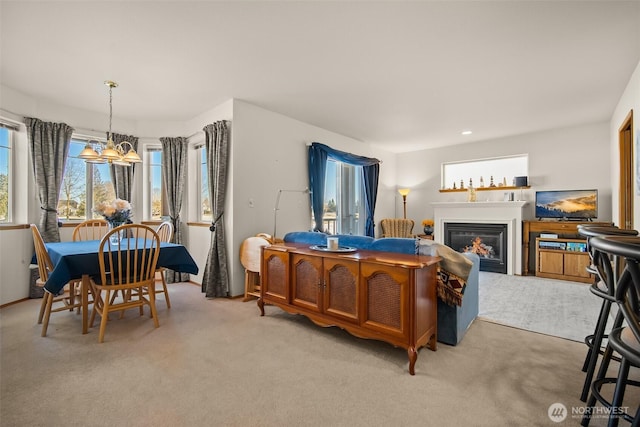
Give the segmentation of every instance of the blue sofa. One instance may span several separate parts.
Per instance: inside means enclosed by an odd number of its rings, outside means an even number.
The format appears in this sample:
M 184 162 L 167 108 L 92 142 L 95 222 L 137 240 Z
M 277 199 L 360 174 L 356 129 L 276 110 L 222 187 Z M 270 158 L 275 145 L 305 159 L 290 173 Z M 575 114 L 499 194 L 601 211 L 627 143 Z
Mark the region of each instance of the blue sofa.
M 477 316 L 479 299 L 478 288 L 480 259 L 477 254 L 470 253 L 458 254 L 467 258 L 472 262 L 464 293 L 462 306 L 450 305 L 438 298 L 438 323 L 437 338 L 439 342 L 451 345 L 456 345 L 461 341 L 470 325 Z M 375 239 L 367 236 L 337 235 L 340 245 L 354 247 L 358 249 L 412 254 L 416 254 L 428 248 L 418 245 L 418 239 L 408 238 L 381 238 Z M 319 232 L 289 232 L 284 237 L 284 242 L 299 243 L 314 245 L 326 245 L 327 235 Z M 433 244 L 433 248 L 437 248 L 437 244 Z

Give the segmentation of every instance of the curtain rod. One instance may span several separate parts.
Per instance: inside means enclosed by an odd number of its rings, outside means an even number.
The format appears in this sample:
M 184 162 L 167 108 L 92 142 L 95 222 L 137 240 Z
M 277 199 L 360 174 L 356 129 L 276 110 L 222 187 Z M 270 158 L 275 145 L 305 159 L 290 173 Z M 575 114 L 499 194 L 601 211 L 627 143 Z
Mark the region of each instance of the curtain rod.
M 0 109 L 0 112 L 4 112 L 20 118 L 17 120 L 13 120 L 0 117 L 0 125 L 4 125 L 4 126 L 14 130 L 18 130 L 19 125 L 24 123 L 25 115 L 16 113 L 5 109 Z M 74 133 L 93 132 L 104 134 L 108 132 L 105 130 L 78 128 L 74 128 Z M 187 140 L 199 134 L 204 131 L 197 131 L 185 137 Z M 137 136 L 138 138 L 143 139 L 159 139 L 159 136 L 149 137 L 151 136 Z

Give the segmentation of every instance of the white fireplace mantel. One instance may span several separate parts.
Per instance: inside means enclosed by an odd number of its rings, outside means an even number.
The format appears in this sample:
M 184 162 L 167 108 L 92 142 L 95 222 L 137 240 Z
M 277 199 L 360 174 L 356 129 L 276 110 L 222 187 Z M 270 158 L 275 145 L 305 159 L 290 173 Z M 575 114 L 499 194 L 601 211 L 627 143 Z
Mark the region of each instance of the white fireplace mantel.
M 521 274 L 522 268 L 522 231 L 523 209 L 528 202 L 524 201 L 488 201 L 484 202 L 433 202 L 434 212 L 434 238 L 436 242 L 444 244 L 444 223 L 468 223 L 503 224 L 507 225 L 508 256 L 507 275 Z

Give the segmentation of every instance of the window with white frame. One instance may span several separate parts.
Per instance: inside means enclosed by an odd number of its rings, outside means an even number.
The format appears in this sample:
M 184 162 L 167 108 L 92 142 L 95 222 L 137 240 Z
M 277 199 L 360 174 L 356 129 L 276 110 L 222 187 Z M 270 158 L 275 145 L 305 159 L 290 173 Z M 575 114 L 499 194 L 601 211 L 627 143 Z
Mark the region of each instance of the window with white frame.
M 12 184 L 11 180 L 12 156 L 12 142 L 13 134 L 12 130 L 5 127 L 0 127 L 0 223 L 7 223 L 12 221 Z
M 199 167 L 198 187 L 200 190 L 198 194 L 199 214 L 199 220 L 205 222 L 209 222 L 213 219 L 212 215 L 211 200 L 209 194 L 208 172 L 207 161 L 206 148 L 204 145 L 196 146 L 196 150 L 198 151 Z
M 364 235 L 365 229 L 366 212 L 363 204 L 364 185 L 362 177 L 362 167 L 328 159 L 326 170 L 323 221 L 322 230 L 332 234 L 341 234 Z
M 151 147 L 147 149 L 148 153 L 148 160 L 147 164 L 148 170 L 148 185 L 146 193 L 147 195 L 147 210 L 150 220 L 161 220 L 163 216 L 165 216 L 167 211 L 165 208 L 164 186 L 162 176 L 162 166 L 163 154 L 161 148 Z
M 514 181 L 515 177 L 528 176 L 528 154 L 517 155 L 464 161 L 443 163 L 441 178 L 442 176 L 441 189 L 467 188 L 471 182 L 474 187 L 507 186 L 515 186 Z
M 101 217 L 94 212 L 94 207 L 101 202 L 110 201 L 115 198 L 115 189 L 111 177 L 110 164 L 89 163 L 78 157 L 88 141 L 78 138 L 72 138 L 69 149 L 58 203 L 58 216 L 61 221 L 79 221 L 92 218 L 97 218 Z

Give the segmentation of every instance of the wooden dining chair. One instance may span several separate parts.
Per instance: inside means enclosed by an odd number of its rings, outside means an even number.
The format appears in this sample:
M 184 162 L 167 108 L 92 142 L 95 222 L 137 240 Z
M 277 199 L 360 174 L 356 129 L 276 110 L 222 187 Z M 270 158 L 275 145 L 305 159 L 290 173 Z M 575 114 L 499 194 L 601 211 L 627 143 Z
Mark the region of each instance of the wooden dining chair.
M 108 222 L 104 219 L 95 218 L 86 220 L 76 225 L 73 232 L 72 239 L 74 241 L 101 240 L 109 230 Z M 89 289 L 89 295 L 90 297 L 89 304 L 93 304 L 92 293 Z M 80 281 L 77 281 L 76 286 L 80 286 Z M 78 308 L 78 312 L 80 312 L 80 308 Z
M 100 240 L 109 230 L 108 226 L 108 222 L 104 219 L 90 219 L 82 222 L 75 227 L 73 232 L 72 241 Z
M 161 242 L 171 242 L 173 234 L 173 223 L 166 221 L 160 224 L 156 230 Z M 157 267 L 157 272 L 161 279 L 162 288 L 156 288 L 156 295 L 159 293 L 164 293 L 166 305 L 169 310 L 171 306 L 165 275 L 165 268 L 161 267 Z M 154 283 L 155 286 L 155 280 Z
M 261 281 L 260 274 L 261 254 L 262 256 L 261 248 L 270 245 L 270 241 L 259 235 L 257 236 L 248 238 L 243 241 L 240 247 L 240 260 L 242 265 L 245 269 L 245 285 L 244 302 L 248 301 L 254 297 L 260 298 L 260 291 Z
M 79 282 L 74 281 L 67 284 L 64 288 L 62 294 L 55 296 L 45 290 L 43 295 L 38 318 L 38 324 L 42 324 L 42 329 L 41 336 L 46 337 L 51 313 L 66 311 L 73 311 L 75 308 L 80 309 L 81 305 L 80 286 Z M 53 271 L 53 264 L 47 250 L 43 239 L 36 225 L 31 223 L 30 227 L 32 232 L 37 262 L 40 276 L 36 281 L 36 285 L 40 287 L 44 287 L 50 272 Z
M 92 327 L 97 313 L 101 316 L 100 330 L 98 339 L 99 343 L 103 343 L 109 313 L 134 308 L 139 308 L 142 316 L 144 305 L 150 306 L 150 314 L 156 328 L 159 326 L 155 302 L 155 272 L 160 249 L 160 239 L 157 233 L 150 227 L 140 224 L 128 224 L 108 232 L 100 242 L 99 253 L 104 253 L 99 258 L 100 276 L 92 278 L 91 284 L 94 289 L 94 303 L 90 321 Z M 127 234 L 133 237 L 122 240 L 119 245 L 113 245 L 109 238 L 111 234 L 116 233 L 124 227 Z M 119 291 L 128 297 L 112 301 L 112 293 Z M 147 288 L 148 292 L 143 294 L 143 288 Z

